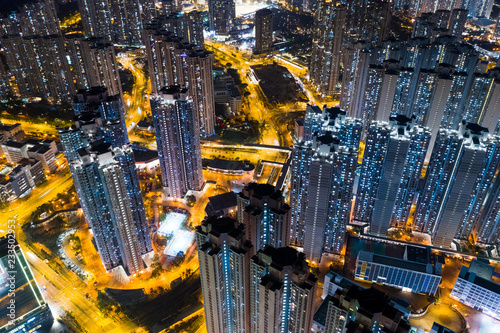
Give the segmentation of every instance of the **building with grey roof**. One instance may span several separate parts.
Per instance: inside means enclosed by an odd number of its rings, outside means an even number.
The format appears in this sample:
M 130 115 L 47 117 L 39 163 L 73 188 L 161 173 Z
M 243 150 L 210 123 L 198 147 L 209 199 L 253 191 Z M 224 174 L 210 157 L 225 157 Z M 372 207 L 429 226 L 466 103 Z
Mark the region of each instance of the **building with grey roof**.
M 411 246 L 406 246 L 405 252 L 402 258 L 394 257 L 387 255 L 379 255 L 372 252 L 360 251 L 357 258 L 355 274 L 355 279 L 370 282 L 382 284 L 394 287 L 415 293 L 435 295 L 441 280 L 441 270 L 442 264 L 438 262 L 432 263 L 430 259 L 430 250 L 426 248 Z

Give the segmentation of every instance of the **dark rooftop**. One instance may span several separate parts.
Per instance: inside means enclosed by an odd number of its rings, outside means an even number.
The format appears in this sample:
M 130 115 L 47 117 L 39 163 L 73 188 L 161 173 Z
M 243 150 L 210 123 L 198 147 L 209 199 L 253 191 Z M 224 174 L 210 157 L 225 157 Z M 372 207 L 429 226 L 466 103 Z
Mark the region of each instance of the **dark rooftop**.
M 214 232 L 218 234 L 228 233 L 235 229 L 237 223 L 238 222 L 233 219 L 225 217 L 220 218 L 214 217 L 210 217 L 204 221 L 204 223 L 209 224 L 211 224 L 211 232 Z
M 8 147 L 18 148 L 22 148 L 25 144 L 26 143 L 11 140 L 3 143 L 1 144 L 4 145 Z
M 471 272 L 469 272 L 469 268 L 465 266 L 462 266 L 459 276 L 461 278 L 481 287 L 500 295 L 500 285 L 476 275 L 475 273 Z
M 172 95 L 180 93 L 187 93 L 188 89 L 186 88 L 181 88 L 180 86 L 176 85 L 174 86 L 164 87 L 160 90 L 163 94 L 167 94 Z
M 338 138 L 337 140 L 330 135 L 323 135 L 317 138 L 317 140 L 323 144 L 328 144 L 333 143 L 337 141 L 338 143 Z
M 210 197 L 209 196 L 209 201 L 205 209 L 206 215 L 211 216 L 218 215 L 220 211 L 233 207 L 237 206 L 237 194 L 231 191 L 226 193 Z
M 425 264 L 429 263 L 430 248 L 428 247 L 420 247 L 407 245 L 406 248 L 406 257 L 408 261 L 410 261 Z
M 467 129 L 471 131 L 472 134 L 480 135 L 482 133 L 487 133 L 488 131 L 488 129 L 475 123 L 467 123 L 466 126 Z
M 409 123 L 412 119 L 404 115 L 402 115 L 398 114 L 398 115 L 391 117 L 390 116 L 390 120 L 397 122 L 398 125 L 405 125 Z
M 274 186 L 269 184 L 255 183 L 251 183 L 246 186 L 245 190 L 253 190 L 254 195 L 261 197 L 269 196 L 276 192 L 276 190 Z
M 18 123 L 12 124 L 1 124 L 0 122 L 0 131 L 9 131 L 19 126 L 21 126 L 22 125 Z
M 286 247 L 276 248 L 270 246 L 266 246 L 263 251 L 267 255 L 271 257 L 273 266 L 278 268 L 282 268 L 286 266 L 292 266 L 297 263 L 305 261 L 305 255 L 290 247 Z
M 133 149 L 134 157 L 137 163 L 138 162 L 148 162 L 158 158 L 158 152 L 155 150 L 143 149 L 145 148 L 139 147 L 139 148 L 134 146 L 132 149 Z
M 102 141 L 98 141 L 94 143 L 93 143 L 91 147 L 91 151 L 95 153 L 101 154 L 109 152 L 111 148 L 111 145 L 108 143 Z
M 333 300 L 332 296 L 328 295 L 323 301 L 318 309 L 314 315 L 314 322 L 315 322 L 323 326 L 325 326 L 327 313 L 329 303 L 332 298 Z
M 225 160 L 216 158 L 216 159 L 209 160 L 205 160 L 205 162 L 209 168 L 231 171 L 251 171 L 256 167 L 251 163 L 243 161 Z

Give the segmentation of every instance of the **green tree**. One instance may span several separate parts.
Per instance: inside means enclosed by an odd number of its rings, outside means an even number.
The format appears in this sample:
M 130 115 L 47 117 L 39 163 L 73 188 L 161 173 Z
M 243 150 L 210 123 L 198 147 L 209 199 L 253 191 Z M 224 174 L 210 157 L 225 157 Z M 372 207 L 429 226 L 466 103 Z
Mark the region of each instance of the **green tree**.
M 189 207 L 193 207 L 196 202 L 196 197 L 193 195 L 190 195 L 186 196 L 186 202 Z

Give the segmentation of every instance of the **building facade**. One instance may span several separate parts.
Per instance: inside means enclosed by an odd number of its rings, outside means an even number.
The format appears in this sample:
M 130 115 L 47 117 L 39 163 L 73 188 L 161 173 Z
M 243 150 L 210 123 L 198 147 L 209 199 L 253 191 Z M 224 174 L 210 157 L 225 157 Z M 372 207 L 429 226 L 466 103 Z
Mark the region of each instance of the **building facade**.
M 209 28 L 217 35 L 228 35 L 231 30 L 233 26 L 233 21 L 235 17 L 235 4 L 234 0 L 207 0 L 209 16 Z
M 192 98 L 188 97 L 188 89 L 177 86 L 161 89 L 151 100 L 152 112 L 162 176 L 162 183 L 164 187 L 168 187 L 170 196 L 176 198 L 181 198 L 190 190 L 200 190 L 203 184 L 199 133 L 198 120 Z
M 309 267 L 303 254 L 290 247 L 275 248 L 268 246 L 252 257 L 250 264 L 250 332 L 274 333 L 279 332 L 284 333 L 288 332 L 297 333 L 310 331 L 313 322 L 314 308 L 314 302 L 317 285 L 317 278 L 309 272 Z
M 425 185 L 417 203 L 413 225 L 415 230 L 431 233 L 434 246 L 449 247 L 454 239 L 468 239 L 484 206 L 485 200 L 492 192 L 495 181 L 492 177 L 498 171 L 498 138 L 489 135 L 487 129 L 476 124 L 462 122 L 459 131 L 441 130 L 435 144 L 426 174 Z
M 237 198 L 238 206 L 238 222 L 245 224 L 247 237 L 254 246 L 255 251 L 261 250 L 268 245 L 275 247 L 284 247 L 288 246 L 290 237 L 290 208 L 285 202 L 285 198 L 280 190 L 276 190 L 274 186 L 267 184 L 250 183 L 239 193 Z
M 255 45 L 254 54 L 265 54 L 269 53 L 272 49 L 273 37 L 273 13 L 270 9 L 264 8 L 256 11 L 255 16 Z
M 386 235 L 389 227 L 394 226 L 404 227 L 409 216 L 426 154 L 430 138 L 430 133 L 427 129 L 417 125 L 415 120 L 404 116 L 391 117 L 389 122 L 373 122 L 368 130 L 362 166 L 356 196 L 356 201 L 354 211 L 354 220 L 370 224 L 370 233 L 377 235 Z
M 204 304 L 207 332 L 212 333 L 227 332 L 231 333 L 242 332 L 250 332 L 250 278 L 250 259 L 253 245 L 245 238 L 245 226 L 232 219 L 212 217 L 205 220 L 196 229 L 196 239 L 200 272 L 200 277 Z
M 319 262 L 323 252 L 332 253 L 338 253 L 342 251 L 346 226 L 349 222 L 353 195 L 354 175 L 357 165 L 357 154 L 362 127 L 360 121 L 346 116 L 346 112 L 338 108 L 320 108 L 316 106 L 309 106 L 304 121 L 303 140 L 298 142 L 292 151 L 290 201 L 292 215 L 290 241 L 293 245 L 303 247 L 308 259 Z
M 483 313 L 496 319 L 500 314 L 500 310 L 498 306 L 500 299 L 500 286 L 492 281 L 490 276 L 490 278 L 481 277 L 475 270 L 463 265 L 451 292 L 450 297 L 472 308 L 479 310 Z

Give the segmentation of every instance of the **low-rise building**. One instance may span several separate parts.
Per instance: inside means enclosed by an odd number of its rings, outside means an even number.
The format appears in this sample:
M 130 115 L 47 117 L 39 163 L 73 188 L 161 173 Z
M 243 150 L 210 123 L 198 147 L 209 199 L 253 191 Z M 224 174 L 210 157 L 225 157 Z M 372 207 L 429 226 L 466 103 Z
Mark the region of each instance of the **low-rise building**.
M 2 150 L 4 153 L 8 162 L 14 164 L 18 164 L 20 160 L 27 158 L 33 158 L 42 162 L 43 167 L 47 172 L 52 173 L 57 170 L 56 156 L 58 151 L 56 142 L 51 140 L 43 139 L 42 140 L 30 138 L 26 140 L 21 141 L 9 140 L 1 144 Z
M 27 195 L 40 184 L 45 180 L 44 170 L 41 161 L 33 159 L 22 159 L 17 166 L 12 169 L 0 182 L 0 202 L 9 202 Z
M 323 288 L 322 299 L 326 299 L 326 297 L 330 295 L 334 295 L 338 289 L 344 289 L 358 284 L 332 271 L 331 271 L 325 275 Z
M 301 141 L 303 140 L 304 130 L 304 119 L 300 118 L 301 119 L 296 119 L 294 123 L 294 132 L 295 140 L 297 141 Z
M 0 281 L 2 281 L 2 288 L 0 288 L 0 298 L 2 301 L 2 306 L 0 310 L 0 333 L 9 332 L 49 332 L 53 322 L 53 318 L 49 307 L 39 287 L 28 262 L 16 240 L 10 234 L 6 237 L 0 238 Z M 15 298 L 9 287 L 10 282 L 15 285 Z M 15 256 L 16 260 L 11 260 L 12 256 Z M 15 299 L 15 303 L 11 302 Z M 15 316 L 11 316 L 12 312 Z
M 229 75 L 224 73 L 215 77 L 214 82 L 214 99 L 215 103 L 228 104 L 230 108 L 231 112 L 236 113 L 241 112 L 242 104 L 242 100 L 241 95 L 237 87 L 233 78 Z
M 38 143 L 27 150 L 28 157 L 38 160 L 42 163 L 43 167 L 47 172 L 52 173 L 56 171 L 58 167 L 56 161 L 57 148 L 56 148 L 51 144 L 44 144 Z
M 29 148 L 25 143 L 17 141 L 12 140 L 8 140 L 8 141 L 2 143 L 1 146 L 3 152 L 6 158 L 8 163 L 16 164 L 22 159 L 26 157 L 27 157 L 27 149 Z
M 435 259 L 432 263 L 430 249 L 429 247 L 406 246 L 403 257 L 400 258 L 387 255 L 380 255 L 365 251 L 359 251 L 356 263 L 355 279 L 370 282 L 382 284 L 398 288 L 410 292 L 434 295 L 436 292 L 441 281 L 441 273 L 442 263 Z
M 233 175 L 252 174 L 255 168 L 253 164 L 246 160 L 245 161 L 227 160 L 215 158 L 216 159 L 205 159 L 202 161 L 203 167 L 210 171 L 220 173 Z
M 481 263 L 475 260 L 471 263 L 470 267 L 462 266 L 460 273 L 451 292 L 451 297 L 470 307 L 481 311 L 485 314 L 496 318 L 500 318 L 500 285 L 493 282 L 492 279 L 493 271 L 487 268 L 494 268 L 487 264 Z
M 205 213 L 208 218 L 214 216 L 219 217 L 228 216 L 235 212 L 237 208 L 237 194 L 231 191 L 229 192 L 214 196 L 208 198 L 209 202 L 207 204 L 205 208 Z
M 13 139 L 19 141 L 25 138 L 25 134 L 22 128 L 21 124 L 17 123 L 9 125 L 4 124 L 0 123 L 0 142 L 4 142 L 10 139 Z
M 446 327 L 435 322 L 434 323 L 429 333 L 456 333 L 456 332 Z

